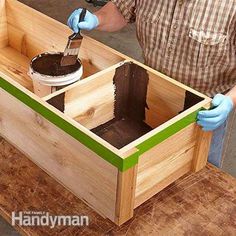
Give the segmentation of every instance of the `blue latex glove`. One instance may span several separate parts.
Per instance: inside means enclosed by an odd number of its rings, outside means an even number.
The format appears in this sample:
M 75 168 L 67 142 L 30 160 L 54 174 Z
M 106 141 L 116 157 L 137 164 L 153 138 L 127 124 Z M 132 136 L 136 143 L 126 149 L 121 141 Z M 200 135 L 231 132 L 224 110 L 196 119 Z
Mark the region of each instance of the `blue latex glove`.
M 234 106 L 232 99 L 228 96 L 222 95 L 223 94 L 218 94 L 213 98 L 212 103 L 212 108 L 211 110 L 201 111 L 198 113 L 198 119 L 197 123 L 201 126 L 202 126 L 204 131 L 212 131 L 216 129 L 224 123 L 232 110 Z
M 81 7 L 73 12 L 69 18 L 67 23 L 70 28 L 76 33 L 78 33 L 79 29 L 85 30 L 89 31 L 94 29 L 99 25 L 99 21 L 96 15 L 93 14 L 87 10 L 84 21 L 79 23 L 79 21 L 80 15 L 82 11 Z

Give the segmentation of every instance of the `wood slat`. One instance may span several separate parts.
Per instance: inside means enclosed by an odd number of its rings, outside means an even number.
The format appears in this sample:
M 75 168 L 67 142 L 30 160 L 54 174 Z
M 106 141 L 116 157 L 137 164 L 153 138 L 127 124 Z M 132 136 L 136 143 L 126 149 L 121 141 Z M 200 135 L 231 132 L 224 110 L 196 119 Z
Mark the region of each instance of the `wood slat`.
M 136 187 L 135 200 L 135 207 L 138 206 L 168 185 L 183 175 L 191 170 L 191 165 L 194 154 L 196 139 L 196 126 L 197 125 L 193 124 L 174 135 L 169 138 L 155 147 L 140 156 L 138 166 L 137 183 Z
M 0 49 L 7 46 L 8 44 L 8 37 L 7 24 L 6 13 L 5 4 L 5 0 L 1 0 L 0 3 Z
M 0 131 L 1 135 L 12 142 L 17 148 L 21 150 L 35 163 L 65 186 L 77 196 L 90 204 L 95 209 L 102 214 L 113 220 L 115 217 L 115 211 L 117 180 L 117 176 L 118 172 L 117 168 L 108 163 L 64 132 L 49 122 L 13 97 L 1 89 L 0 92 L 0 112 L 1 122 Z
M 40 236 L 51 235 L 114 235 L 145 235 L 148 233 L 155 235 L 172 235 L 173 231 L 177 235 L 195 235 L 233 235 L 236 230 L 235 220 L 236 198 L 236 179 L 229 175 L 214 167 L 209 165 L 199 172 L 181 178 L 161 192 L 136 209 L 133 219 L 120 227 L 116 226 L 108 220 L 101 217 L 80 200 L 44 172 L 21 153 L 4 140 L 0 138 L 0 187 L 1 191 L 0 196 L 0 214 L 11 224 L 11 212 L 23 210 L 30 211 L 46 211 L 53 215 L 88 215 L 90 220 L 88 227 L 68 227 L 58 226 L 52 229 L 48 227 L 27 227 L 17 226 L 19 231 L 24 235 L 36 235 Z
M 0 71 L 9 76 L 21 85 L 28 89 L 29 91 L 33 91 L 33 84 L 31 79 L 28 75 L 29 66 L 30 62 L 29 58 L 20 53 L 15 49 L 10 47 L 6 47 L 1 49 L 0 50 Z

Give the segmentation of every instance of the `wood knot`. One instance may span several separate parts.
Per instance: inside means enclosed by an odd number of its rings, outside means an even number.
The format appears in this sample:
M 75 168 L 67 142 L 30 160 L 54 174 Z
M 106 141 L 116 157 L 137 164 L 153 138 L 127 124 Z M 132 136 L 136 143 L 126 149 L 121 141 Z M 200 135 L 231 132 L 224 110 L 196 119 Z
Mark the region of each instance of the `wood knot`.
M 88 63 L 91 65 L 93 65 L 93 63 L 91 59 L 88 59 Z
M 95 113 L 95 109 L 94 108 L 90 108 L 90 109 L 86 111 L 86 116 L 89 116 L 90 117 L 94 115 Z
M 35 116 L 35 120 L 38 125 L 42 128 L 46 130 L 47 130 L 47 128 L 42 117 L 36 113 Z

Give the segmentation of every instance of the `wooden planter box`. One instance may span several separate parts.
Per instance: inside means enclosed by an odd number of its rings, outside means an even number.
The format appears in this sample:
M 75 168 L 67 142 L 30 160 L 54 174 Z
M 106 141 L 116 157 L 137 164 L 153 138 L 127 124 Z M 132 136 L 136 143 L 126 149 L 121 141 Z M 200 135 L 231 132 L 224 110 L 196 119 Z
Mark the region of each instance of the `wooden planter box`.
M 27 74 L 30 60 L 39 53 L 50 51 L 63 51 L 68 36 L 71 32 L 68 27 L 14 0 L 1 0 L 0 6 L 0 134 L 27 155 L 31 160 L 102 215 L 108 218 L 119 225 L 132 218 L 134 209 L 180 177 L 190 171 L 197 171 L 204 167 L 207 161 L 208 151 L 212 133 L 203 132 L 196 124 L 196 118 L 198 110 L 209 107 L 211 99 L 165 76 L 90 38 L 85 36 L 79 56 L 85 68 L 84 80 L 69 86 L 46 97 L 40 98 L 33 94 L 32 82 Z M 143 121 L 151 129 L 143 135 L 118 148 L 111 144 L 102 137 L 98 136 L 94 130 L 101 125 L 116 118 L 117 94 L 118 89 L 114 81 L 119 71 L 126 80 L 134 78 L 139 81 L 144 77 L 147 79 L 145 112 Z M 128 90 L 127 96 L 134 98 L 134 104 L 139 101 L 139 90 Z M 125 107 L 127 101 L 121 99 Z M 192 102 L 188 104 L 190 97 Z

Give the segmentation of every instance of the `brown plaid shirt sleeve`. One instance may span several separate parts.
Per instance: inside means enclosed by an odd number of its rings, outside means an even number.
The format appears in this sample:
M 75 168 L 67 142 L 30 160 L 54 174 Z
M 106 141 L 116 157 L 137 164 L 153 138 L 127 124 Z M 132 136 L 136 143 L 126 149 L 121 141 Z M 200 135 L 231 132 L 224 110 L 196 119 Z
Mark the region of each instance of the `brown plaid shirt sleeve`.
M 111 2 L 113 2 L 116 6 L 127 21 L 128 23 L 132 23 L 135 22 L 135 0 L 111 0 Z
M 146 64 L 155 69 L 209 96 L 213 96 L 217 93 L 223 93 L 232 88 L 236 83 L 236 0 L 136 0 L 112 0 L 125 18 L 130 22 L 136 21 L 137 35 L 144 54 Z

